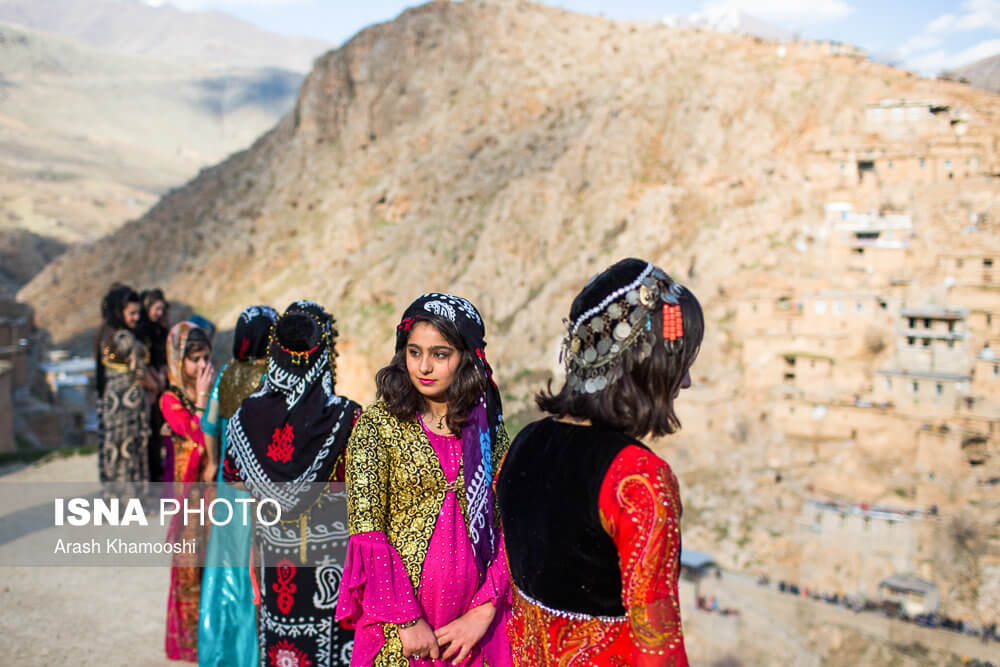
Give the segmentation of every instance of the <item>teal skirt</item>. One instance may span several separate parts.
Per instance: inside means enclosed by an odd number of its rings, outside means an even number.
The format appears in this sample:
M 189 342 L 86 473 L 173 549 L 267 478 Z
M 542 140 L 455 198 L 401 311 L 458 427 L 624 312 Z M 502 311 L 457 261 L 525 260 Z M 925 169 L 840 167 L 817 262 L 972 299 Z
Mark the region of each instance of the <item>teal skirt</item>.
M 258 667 L 259 657 L 256 632 L 257 628 L 256 609 L 248 564 L 252 538 L 253 525 L 245 525 L 235 517 L 229 524 L 212 526 L 201 587 L 198 645 L 198 667 Z M 220 463 L 216 497 L 228 500 L 232 507 L 247 507 L 236 503 L 236 499 L 247 499 L 251 497 L 248 492 L 236 489 L 221 480 L 222 467 Z

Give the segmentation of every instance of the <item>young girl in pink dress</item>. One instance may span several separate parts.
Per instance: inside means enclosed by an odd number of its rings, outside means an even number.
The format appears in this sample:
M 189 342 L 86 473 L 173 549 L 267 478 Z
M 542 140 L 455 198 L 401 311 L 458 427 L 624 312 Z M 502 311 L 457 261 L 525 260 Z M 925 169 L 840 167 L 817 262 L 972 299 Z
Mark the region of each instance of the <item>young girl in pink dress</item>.
M 485 331 L 480 314 L 468 300 L 446 294 L 433 293 L 422 296 L 407 308 L 397 329 L 395 356 L 376 376 L 379 400 L 361 414 L 348 444 L 346 469 L 349 527 L 348 555 L 338 603 L 337 618 L 355 623 L 356 631 L 352 665 L 510 665 L 510 653 L 504 630 L 509 609 L 509 582 L 491 483 L 509 443 L 502 421 L 500 397 L 483 350 Z

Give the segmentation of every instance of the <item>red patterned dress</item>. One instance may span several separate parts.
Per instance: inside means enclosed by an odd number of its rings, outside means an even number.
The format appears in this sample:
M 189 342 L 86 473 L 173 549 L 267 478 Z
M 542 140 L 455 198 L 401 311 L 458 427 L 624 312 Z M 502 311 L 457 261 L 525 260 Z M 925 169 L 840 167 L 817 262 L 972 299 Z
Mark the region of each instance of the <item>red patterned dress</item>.
M 201 583 L 203 571 L 196 554 L 174 553 L 172 563 L 167 612 L 167 627 L 165 643 L 166 654 L 170 659 L 197 662 L 197 646 Z M 181 502 L 186 497 L 189 507 L 197 507 L 200 501 L 200 494 L 197 486 L 204 468 L 204 438 L 200 424 L 200 417 L 190 401 L 179 397 L 174 388 L 161 395 L 160 404 L 164 419 L 172 434 L 174 451 L 174 478 L 177 482 L 175 489 Z M 193 520 L 185 524 L 176 521 L 171 530 L 171 541 L 194 540 L 199 554 L 207 545 L 209 530 L 207 523 Z M 205 502 L 212 502 L 210 496 Z
M 527 426 L 515 440 L 498 479 L 497 488 L 512 579 L 515 586 L 513 615 L 508 626 L 514 664 L 528 667 L 605 665 L 627 667 L 687 665 L 680 615 L 677 584 L 679 570 L 681 506 L 677 481 L 668 464 L 635 440 L 620 433 L 548 419 Z

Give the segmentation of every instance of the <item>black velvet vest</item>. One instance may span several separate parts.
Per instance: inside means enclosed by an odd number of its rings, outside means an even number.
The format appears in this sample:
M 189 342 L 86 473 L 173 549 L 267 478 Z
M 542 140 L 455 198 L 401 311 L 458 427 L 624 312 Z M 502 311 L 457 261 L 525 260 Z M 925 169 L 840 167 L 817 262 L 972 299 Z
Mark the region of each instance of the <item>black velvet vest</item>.
M 601 487 L 611 463 L 628 444 L 642 444 L 618 431 L 562 423 L 550 418 L 526 426 L 514 440 L 498 478 L 496 489 L 503 526 L 505 544 L 513 581 L 523 593 L 551 608 L 596 616 L 624 616 L 618 554 L 614 543 L 601 524 L 598 504 Z

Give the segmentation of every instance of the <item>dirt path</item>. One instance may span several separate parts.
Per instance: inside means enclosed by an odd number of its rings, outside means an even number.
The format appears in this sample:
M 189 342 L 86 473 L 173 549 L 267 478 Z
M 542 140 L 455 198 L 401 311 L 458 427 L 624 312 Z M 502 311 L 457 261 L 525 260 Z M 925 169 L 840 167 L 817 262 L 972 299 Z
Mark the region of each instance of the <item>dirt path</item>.
M 137 665 L 155 667 L 180 664 L 166 659 L 163 648 L 169 568 L 144 567 L 26 567 L 0 566 L 0 664 L 30 666 L 86 665 L 101 666 Z M 96 480 L 96 455 L 72 457 L 10 469 L 0 479 L 0 483 L 37 481 L 58 482 Z M 5 507 L 0 510 L 0 519 L 19 507 Z M 0 544 L 0 563 L 4 547 Z

